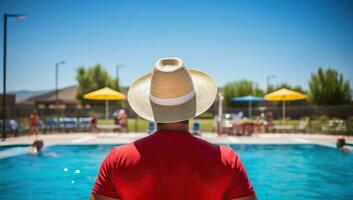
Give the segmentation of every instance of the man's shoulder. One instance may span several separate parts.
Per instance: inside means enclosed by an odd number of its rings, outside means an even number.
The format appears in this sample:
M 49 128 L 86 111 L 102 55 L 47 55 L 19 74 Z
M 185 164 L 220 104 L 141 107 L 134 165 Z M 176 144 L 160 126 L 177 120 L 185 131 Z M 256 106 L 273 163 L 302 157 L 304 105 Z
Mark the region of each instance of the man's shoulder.
M 131 150 L 133 147 L 133 141 L 132 143 L 122 144 L 118 146 L 113 147 L 111 151 L 112 152 L 116 154 L 116 153 L 120 153 L 128 151 L 132 151 Z
M 144 143 L 144 142 L 149 140 L 153 135 L 151 135 L 135 140 L 136 141 L 132 142 L 113 147 L 110 153 L 110 156 L 115 157 L 117 157 L 123 155 L 133 154 L 138 153 L 137 149 L 136 148 L 136 143 Z
M 236 155 L 235 151 L 230 147 L 226 145 L 219 145 L 222 155 L 223 154 L 227 155 L 232 156 Z
M 237 164 L 239 157 L 236 153 L 231 147 L 224 145 L 220 145 L 220 150 L 222 161 L 225 165 L 227 165 L 231 167 L 235 167 L 236 163 Z
M 131 156 L 129 157 L 136 155 L 138 153 L 136 149 L 133 144 L 134 143 L 127 143 L 129 144 L 125 144 L 117 146 L 112 148 L 108 156 L 107 157 L 111 159 L 116 160 L 120 159 L 124 157 Z

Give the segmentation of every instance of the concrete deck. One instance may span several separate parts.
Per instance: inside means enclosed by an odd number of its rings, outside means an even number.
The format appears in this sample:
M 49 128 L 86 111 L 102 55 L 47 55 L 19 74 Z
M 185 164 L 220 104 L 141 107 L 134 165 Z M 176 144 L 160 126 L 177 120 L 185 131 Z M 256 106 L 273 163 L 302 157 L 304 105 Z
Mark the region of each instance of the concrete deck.
M 258 133 L 251 136 L 218 136 L 214 133 L 203 133 L 201 137 L 202 138 L 213 143 L 226 144 L 304 144 L 308 143 L 313 144 L 320 144 L 325 145 L 334 146 L 338 135 L 305 134 L 282 134 L 270 134 Z M 98 133 L 94 134 L 90 133 L 62 133 L 58 134 L 41 134 L 36 138 L 44 141 L 46 145 L 51 144 L 51 145 L 58 144 L 122 144 L 129 143 L 148 135 L 144 133 L 126 133 L 122 134 L 116 133 Z M 0 146 L 22 144 L 31 144 L 35 140 L 34 136 L 22 136 L 18 137 L 12 137 L 7 139 L 6 141 L 0 142 Z M 345 136 L 347 143 L 353 143 L 353 137 L 349 136 Z
M 222 144 L 316 144 L 336 148 L 335 144 L 337 137 L 336 135 L 301 134 L 255 134 L 252 136 L 226 136 L 228 135 L 218 136 L 214 133 L 205 133 L 200 137 L 213 143 Z M 89 133 L 62 133 L 58 134 L 45 134 L 37 136 L 37 139 L 44 140 L 46 148 L 52 145 L 70 145 L 105 144 L 112 144 L 116 145 L 129 143 L 149 135 L 145 133 L 129 133 L 125 134 L 111 133 L 99 133 L 95 134 Z M 0 146 L 17 145 L 31 145 L 35 139 L 34 136 L 22 136 L 20 137 L 12 137 L 7 139 L 6 141 L 0 142 Z M 27 153 L 28 147 L 16 147 L 14 148 L 10 148 L 0 151 L 0 160 L 6 158 Z M 353 144 L 353 137 L 347 136 L 346 139 L 347 143 Z

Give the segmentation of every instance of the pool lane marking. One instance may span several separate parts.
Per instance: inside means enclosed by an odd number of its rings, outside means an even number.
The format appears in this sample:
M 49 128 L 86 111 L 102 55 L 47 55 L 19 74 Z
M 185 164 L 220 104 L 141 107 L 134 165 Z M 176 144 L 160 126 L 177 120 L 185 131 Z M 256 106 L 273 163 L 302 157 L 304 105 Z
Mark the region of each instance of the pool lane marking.
M 73 143 L 81 143 L 95 138 L 95 136 L 84 136 L 86 137 L 82 137 L 71 141 Z
M 305 139 L 301 138 L 289 138 L 292 140 L 302 143 L 311 143 L 311 142 Z

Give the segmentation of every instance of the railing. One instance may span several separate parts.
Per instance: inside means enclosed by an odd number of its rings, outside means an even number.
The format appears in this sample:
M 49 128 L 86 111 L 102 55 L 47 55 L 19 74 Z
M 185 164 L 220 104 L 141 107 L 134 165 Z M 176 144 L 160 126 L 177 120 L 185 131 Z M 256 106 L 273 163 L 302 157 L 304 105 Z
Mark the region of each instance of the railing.
M 287 121 L 289 124 L 284 123 L 278 126 L 274 128 L 280 130 L 290 129 L 286 125 L 290 125 L 298 128 L 301 118 L 306 117 L 310 119 L 309 127 L 307 132 L 338 133 L 348 134 L 353 132 L 353 105 L 345 105 L 341 106 L 287 106 Z M 55 122 L 58 118 L 63 119 L 73 119 L 78 120 L 90 117 L 94 114 L 99 118 L 101 123 L 103 121 L 105 109 L 104 107 L 78 108 L 74 107 L 68 107 L 64 109 L 42 109 L 27 105 L 8 106 L 7 119 L 13 120 L 6 122 L 14 126 L 14 121 L 24 128 L 22 129 L 27 131 L 29 115 L 35 110 L 42 122 L 46 124 L 44 131 L 46 132 L 55 131 L 70 131 L 70 122 L 62 122 L 65 129 L 60 126 L 56 126 Z M 214 117 L 217 113 L 217 109 L 210 109 L 207 113 L 199 118 L 203 120 L 201 126 L 202 132 L 211 132 L 215 131 L 214 122 Z M 259 119 L 261 114 L 265 114 L 268 110 L 272 112 L 274 121 L 281 119 L 281 107 L 273 107 L 253 107 L 253 120 Z M 135 113 L 128 109 L 127 112 L 130 119 L 129 128 L 130 131 L 136 131 L 147 132 L 147 122 L 142 123 L 145 124 L 140 127 L 140 122 L 144 120 L 138 119 L 139 123 L 134 123 L 137 116 Z M 248 107 L 237 107 L 235 108 L 225 108 L 225 113 L 236 113 L 243 112 L 244 116 L 247 117 L 248 111 Z M 118 109 L 113 107 L 109 111 L 111 121 L 113 118 L 114 111 Z M 334 120 L 342 120 L 338 123 L 334 122 Z M 77 126 L 76 130 L 81 130 L 79 126 Z M 2 116 L 1 109 L 0 107 L 0 116 Z

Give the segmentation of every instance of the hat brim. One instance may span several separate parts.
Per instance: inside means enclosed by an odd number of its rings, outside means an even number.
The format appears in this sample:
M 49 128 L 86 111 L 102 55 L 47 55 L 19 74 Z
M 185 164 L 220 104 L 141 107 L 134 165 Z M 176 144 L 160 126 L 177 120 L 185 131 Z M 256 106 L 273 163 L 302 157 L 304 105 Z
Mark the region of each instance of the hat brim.
M 173 106 L 164 106 L 156 104 L 150 101 L 150 88 L 152 73 L 144 75 L 136 80 L 130 87 L 128 93 L 128 102 L 131 108 L 141 117 L 147 120 L 160 123 L 168 123 L 184 121 L 197 116 L 201 114 L 211 107 L 216 97 L 217 93 L 217 86 L 215 82 L 212 77 L 205 73 L 200 71 L 194 70 L 188 70 L 192 79 L 195 91 L 195 95 L 192 99 L 185 103 L 179 105 Z

